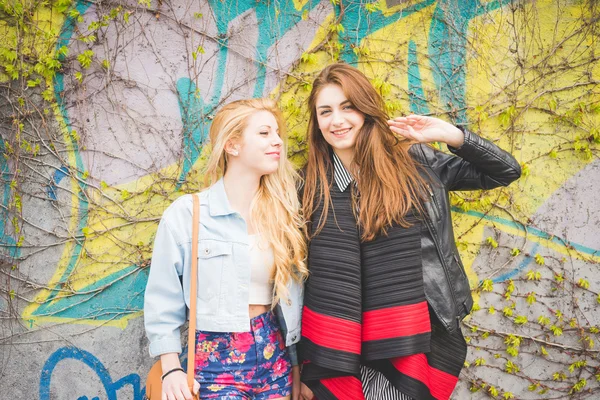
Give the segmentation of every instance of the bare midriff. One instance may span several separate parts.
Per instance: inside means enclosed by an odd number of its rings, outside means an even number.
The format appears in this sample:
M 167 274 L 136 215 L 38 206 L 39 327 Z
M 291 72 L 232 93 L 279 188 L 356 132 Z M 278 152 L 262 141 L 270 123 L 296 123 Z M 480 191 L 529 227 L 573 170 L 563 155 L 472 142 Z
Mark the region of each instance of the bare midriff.
M 271 309 L 271 305 L 264 305 L 250 304 L 249 307 L 249 314 L 251 319 L 262 314 L 267 312 Z

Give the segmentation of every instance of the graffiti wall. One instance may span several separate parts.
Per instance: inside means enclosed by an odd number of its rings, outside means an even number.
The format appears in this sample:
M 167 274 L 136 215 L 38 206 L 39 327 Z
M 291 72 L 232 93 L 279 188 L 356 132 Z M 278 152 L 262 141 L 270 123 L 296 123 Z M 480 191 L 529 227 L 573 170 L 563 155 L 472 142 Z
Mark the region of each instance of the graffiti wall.
M 523 177 L 511 187 L 485 192 L 452 193 L 456 239 L 477 301 L 471 316 L 462 324 L 470 350 L 454 399 L 513 398 L 598 398 L 600 390 L 597 342 L 600 328 L 600 208 L 598 204 L 600 177 L 600 11 L 593 0 L 425 0 L 351 1 L 161 0 L 78 1 L 58 0 L 49 5 L 0 1 L 0 57 L 1 207 L 0 380 L 5 398 L 74 399 L 143 399 L 145 375 L 151 364 L 143 328 L 143 297 L 154 236 L 161 213 L 176 197 L 201 189 L 207 135 L 213 114 L 221 105 L 239 98 L 266 96 L 277 100 L 287 119 L 291 157 L 298 166 L 305 162 L 306 101 L 315 75 L 328 63 L 343 60 L 364 71 L 384 98 L 389 115 L 428 114 L 466 126 L 513 153 L 523 166 Z

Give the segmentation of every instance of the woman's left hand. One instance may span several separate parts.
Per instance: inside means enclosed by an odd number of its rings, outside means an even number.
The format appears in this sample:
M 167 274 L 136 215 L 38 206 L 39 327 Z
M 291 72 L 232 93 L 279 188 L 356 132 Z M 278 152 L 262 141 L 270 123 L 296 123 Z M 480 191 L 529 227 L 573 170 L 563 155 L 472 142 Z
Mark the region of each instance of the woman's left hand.
M 301 381 L 300 380 L 300 367 L 298 366 L 293 366 L 292 369 L 292 400 L 299 400 L 300 398 Z
M 449 123 L 438 118 L 418 115 L 410 115 L 406 117 L 398 117 L 388 121 L 391 130 L 395 133 L 408 139 L 419 143 L 444 142 L 453 147 L 460 147 L 464 141 L 464 135 L 461 130 Z

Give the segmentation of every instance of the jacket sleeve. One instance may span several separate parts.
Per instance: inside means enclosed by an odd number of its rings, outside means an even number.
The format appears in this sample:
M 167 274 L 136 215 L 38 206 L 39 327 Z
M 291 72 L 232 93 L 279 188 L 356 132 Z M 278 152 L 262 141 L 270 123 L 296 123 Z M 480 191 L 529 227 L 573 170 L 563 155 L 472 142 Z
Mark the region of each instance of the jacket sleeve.
M 157 356 L 162 354 L 182 351 L 180 333 L 180 328 L 186 321 L 186 305 L 182 286 L 179 276 L 183 273 L 184 252 L 164 216 L 159 224 L 155 239 L 149 275 L 144 298 L 144 322 L 147 336 L 150 342 L 149 351 L 151 356 Z
M 299 365 L 297 352 L 296 345 L 297 344 L 293 344 L 287 347 L 291 362 L 292 366 L 297 366 Z
M 492 189 L 501 186 L 506 186 L 520 177 L 522 168 L 514 157 L 491 142 L 464 128 L 459 128 L 464 134 L 464 144 L 459 148 L 447 147 L 455 155 L 450 155 L 436 150 L 428 146 L 420 146 L 420 150 L 425 161 L 444 183 L 448 190 L 467 190 Z

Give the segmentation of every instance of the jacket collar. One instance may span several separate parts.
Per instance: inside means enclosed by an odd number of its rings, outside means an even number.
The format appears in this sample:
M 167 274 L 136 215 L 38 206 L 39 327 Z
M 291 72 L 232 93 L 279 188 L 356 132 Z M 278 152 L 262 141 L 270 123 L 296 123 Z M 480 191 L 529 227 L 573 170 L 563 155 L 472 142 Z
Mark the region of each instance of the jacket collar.
M 231 207 L 226 194 L 224 184 L 222 176 L 216 183 L 209 187 L 208 192 L 208 200 L 209 214 L 214 217 L 215 216 L 221 216 L 233 214 L 236 212 Z

